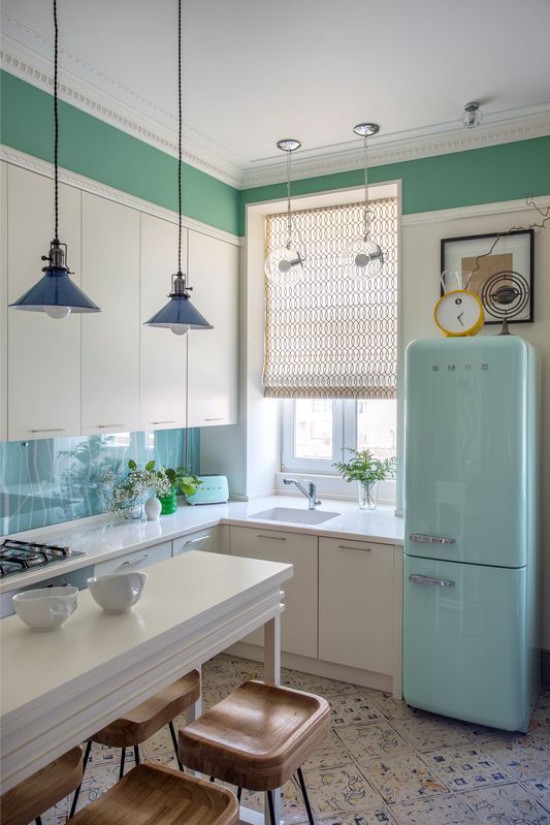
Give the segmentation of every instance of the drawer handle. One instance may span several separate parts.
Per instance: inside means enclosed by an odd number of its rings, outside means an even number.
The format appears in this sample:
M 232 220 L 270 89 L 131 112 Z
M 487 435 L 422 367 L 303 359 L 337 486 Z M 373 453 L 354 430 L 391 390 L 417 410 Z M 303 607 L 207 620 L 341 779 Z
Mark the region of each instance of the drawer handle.
M 420 534 L 412 533 L 409 537 L 411 541 L 420 543 L 441 544 L 447 545 L 448 544 L 454 544 L 456 539 Z
M 145 555 L 138 559 L 134 561 L 127 560 L 122 563 L 119 567 L 118 569 L 121 569 L 125 567 L 134 566 L 138 565 L 145 561 L 149 558 L 149 554 L 145 554 Z
M 34 429 L 28 430 L 32 433 L 53 432 L 64 432 L 67 430 L 64 428 L 45 428 L 41 429 Z
M 372 548 L 368 546 L 358 546 L 342 545 L 338 545 L 339 550 L 340 549 L 347 550 L 352 550 L 365 551 L 369 552 L 373 549 Z
M 257 534 L 257 538 L 261 538 L 273 540 L 278 541 L 283 541 L 283 542 L 287 540 L 286 537 L 267 535 L 269 534 Z
M 451 580 L 440 579 L 418 574 L 411 574 L 408 579 L 413 583 L 430 586 L 451 587 L 455 586 L 455 582 Z
M 176 423 L 175 420 L 163 420 L 159 421 L 152 421 L 151 424 L 154 425 L 168 424 L 172 424 Z
M 107 424 L 99 424 L 97 425 L 99 429 L 105 429 L 119 427 L 123 427 L 126 425 L 122 423 L 109 423 Z
M 210 537 L 207 533 L 207 535 L 184 541 L 183 546 L 200 543 L 203 542 L 209 538 L 211 538 Z
M 209 421 L 221 421 L 224 419 L 221 417 L 207 417 L 202 420 Z

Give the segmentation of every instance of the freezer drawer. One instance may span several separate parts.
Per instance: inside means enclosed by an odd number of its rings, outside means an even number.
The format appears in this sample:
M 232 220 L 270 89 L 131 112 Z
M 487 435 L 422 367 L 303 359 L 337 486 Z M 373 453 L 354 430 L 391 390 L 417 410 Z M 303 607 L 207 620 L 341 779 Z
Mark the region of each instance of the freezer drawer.
M 404 557 L 403 693 L 407 702 L 414 707 L 463 720 L 508 730 L 526 730 L 529 721 L 530 703 L 526 603 L 526 568 L 506 569 Z

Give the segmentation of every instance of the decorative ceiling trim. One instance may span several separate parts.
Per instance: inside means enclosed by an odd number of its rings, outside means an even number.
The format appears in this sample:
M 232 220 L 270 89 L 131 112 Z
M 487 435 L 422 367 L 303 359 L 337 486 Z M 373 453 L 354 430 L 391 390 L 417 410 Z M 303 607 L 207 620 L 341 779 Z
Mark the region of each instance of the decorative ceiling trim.
M 178 220 L 177 212 L 165 208 L 73 172 L 59 168 L 59 182 L 75 188 L 107 199 L 149 215 L 177 224 Z M 4 145 L 0 145 L 0 160 L 25 169 L 53 180 L 54 174 L 53 164 Z M 183 227 L 237 246 L 242 246 L 243 239 L 233 234 L 183 215 Z
M 403 162 L 433 156 L 465 151 L 544 136 L 550 134 L 550 101 L 539 105 L 485 116 L 484 125 L 476 129 L 464 129 L 460 120 L 405 132 L 389 134 L 380 133 L 369 142 L 369 167 Z M 176 125 L 175 117 L 73 55 L 62 51 L 63 79 L 59 86 L 60 98 L 118 129 L 177 158 Z M 184 124 L 184 162 L 238 189 L 254 188 L 284 182 L 286 178 L 286 160 L 278 156 L 249 161 L 230 152 L 220 143 Z M 2 49 L 0 53 L 0 65 L 9 72 L 50 93 L 53 87 L 51 60 L 42 56 L 33 45 L 37 40 L 43 42 L 42 37 L 3 14 Z M 306 179 L 361 169 L 365 163 L 361 141 L 351 140 L 340 144 L 299 150 L 293 158 L 293 180 Z M 100 87 L 99 82 L 111 88 L 110 92 Z

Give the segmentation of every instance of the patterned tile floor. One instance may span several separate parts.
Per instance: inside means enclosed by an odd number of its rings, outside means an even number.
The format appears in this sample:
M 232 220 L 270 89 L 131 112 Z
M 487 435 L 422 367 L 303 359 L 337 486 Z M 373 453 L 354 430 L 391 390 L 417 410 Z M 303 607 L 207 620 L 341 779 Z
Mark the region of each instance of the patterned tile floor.
M 318 825 L 511 825 L 550 825 L 550 690 L 541 693 L 527 735 L 514 735 L 413 710 L 388 694 L 290 670 L 283 670 L 284 684 L 324 695 L 332 704 L 332 730 L 329 738 L 304 766 L 304 775 Z M 205 707 L 212 705 L 247 678 L 262 677 L 260 664 L 222 654 L 206 664 L 203 670 L 203 699 Z M 96 798 L 117 780 L 119 753 L 94 744 L 78 807 Z M 300 795 L 292 781 L 283 788 L 284 825 L 308 822 Z M 143 745 L 143 756 L 175 765 L 169 734 L 165 729 Z M 43 817 L 43 825 L 60 825 L 66 821 L 68 802 L 63 802 Z M 243 803 L 258 810 L 263 802 L 260 794 L 244 794 Z

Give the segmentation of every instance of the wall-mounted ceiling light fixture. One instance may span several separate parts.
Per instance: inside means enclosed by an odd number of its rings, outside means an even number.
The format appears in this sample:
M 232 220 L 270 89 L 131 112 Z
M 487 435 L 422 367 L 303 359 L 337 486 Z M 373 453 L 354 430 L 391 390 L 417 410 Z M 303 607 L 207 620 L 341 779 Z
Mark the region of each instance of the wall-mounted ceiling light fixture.
M 341 256 L 342 272 L 344 276 L 356 278 L 376 276 L 380 274 L 384 260 L 383 252 L 377 242 L 370 238 L 370 218 L 371 214 L 368 202 L 368 155 L 367 138 L 378 133 L 380 128 L 378 124 L 372 123 L 360 123 L 354 127 L 353 132 L 364 138 L 364 195 L 363 224 L 361 236 L 347 244 Z
M 101 312 L 100 308 L 69 277 L 70 271 L 67 265 L 67 246 L 59 241 L 58 227 L 59 221 L 59 186 L 58 173 L 59 127 L 58 104 L 58 39 L 57 0 L 53 0 L 54 40 L 54 203 L 55 221 L 54 238 L 50 243 L 49 255 L 42 256 L 42 260 L 50 262 L 41 270 L 45 273 L 37 283 L 26 292 L 15 302 L 9 305 L 12 309 L 28 311 L 44 312 L 53 319 L 64 319 L 71 313 L 86 313 Z
M 291 153 L 301 147 L 301 141 L 288 138 L 277 142 L 277 147 L 287 153 L 287 243 L 282 247 L 268 248 L 265 263 L 265 274 L 270 281 L 279 284 L 294 283 L 305 278 L 304 265 L 304 250 L 302 245 L 296 245 L 293 236 L 293 224 L 291 206 Z
M 189 294 L 193 289 L 187 285 L 187 279 L 181 268 L 182 228 L 182 90 L 181 73 L 182 59 L 181 54 L 182 32 L 182 1 L 178 0 L 178 238 L 177 273 L 172 275 L 171 290 L 169 294 L 170 301 L 145 323 L 149 326 L 170 329 L 175 335 L 184 335 L 191 329 L 212 329 L 212 326 L 191 303 Z
M 464 111 L 462 117 L 462 123 L 465 128 L 474 128 L 482 124 L 483 116 L 481 111 L 479 102 L 473 101 L 465 104 Z

